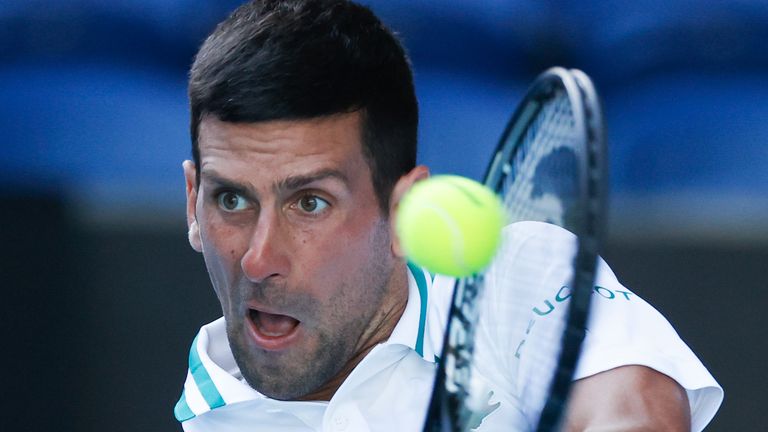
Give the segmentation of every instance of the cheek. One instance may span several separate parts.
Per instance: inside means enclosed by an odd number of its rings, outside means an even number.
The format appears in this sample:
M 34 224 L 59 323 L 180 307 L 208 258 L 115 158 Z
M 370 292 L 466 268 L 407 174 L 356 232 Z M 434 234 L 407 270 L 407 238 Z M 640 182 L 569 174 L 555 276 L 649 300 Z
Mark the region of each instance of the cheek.
M 240 261 L 247 243 L 243 242 L 245 236 L 237 230 L 220 223 L 209 223 L 201 225 L 201 238 L 205 263 L 215 291 L 223 306 L 227 303 L 228 292 L 234 281 L 240 273 Z
M 349 296 L 355 295 L 344 291 L 349 290 L 356 292 L 365 291 L 366 286 L 377 277 L 372 273 L 378 273 L 390 266 L 392 261 L 390 254 L 388 228 L 385 223 L 374 221 L 366 225 L 350 223 L 344 224 L 344 229 L 337 232 L 327 238 L 322 248 L 311 253 L 308 259 L 313 261 L 313 277 L 322 286 L 331 292 L 326 293 L 326 297 Z
M 201 235 L 201 240 L 204 254 L 209 255 L 219 261 L 231 261 L 241 256 L 246 250 L 248 243 L 248 237 L 246 232 L 242 228 L 225 223 L 221 220 L 216 218 L 203 218 L 200 225 Z

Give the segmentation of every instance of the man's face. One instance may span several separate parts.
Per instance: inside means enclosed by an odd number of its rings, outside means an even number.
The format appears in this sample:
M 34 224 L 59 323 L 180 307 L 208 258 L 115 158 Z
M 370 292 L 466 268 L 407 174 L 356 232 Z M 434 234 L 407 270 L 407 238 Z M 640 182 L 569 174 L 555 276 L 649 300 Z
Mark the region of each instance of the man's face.
M 376 344 L 386 339 L 401 315 L 407 299 L 407 281 L 403 264 L 393 253 L 388 220 L 381 214 L 361 145 L 361 114 L 354 113 L 303 121 L 275 121 L 252 124 L 225 123 L 209 116 L 200 123 L 200 187 L 194 188 L 195 165 L 185 162 L 188 200 L 187 212 L 192 246 L 202 253 L 227 323 L 228 339 L 238 365 L 249 384 L 266 396 L 281 399 L 326 399 L 361 358 Z

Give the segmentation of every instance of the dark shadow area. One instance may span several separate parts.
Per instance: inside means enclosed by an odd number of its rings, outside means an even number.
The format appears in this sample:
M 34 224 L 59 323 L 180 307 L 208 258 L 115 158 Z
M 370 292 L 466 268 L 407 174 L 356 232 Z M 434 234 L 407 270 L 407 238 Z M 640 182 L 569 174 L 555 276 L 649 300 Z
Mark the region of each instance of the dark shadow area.
M 768 404 L 768 397 L 758 390 L 768 384 L 768 375 L 762 372 L 768 352 L 767 338 L 768 324 L 765 308 L 768 303 L 768 273 L 765 268 L 768 261 L 768 245 L 733 245 L 654 243 L 631 244 L 613 242 L 607 247 L 606 259 L 621 281 L 663 313 L 726 391 L 723 406 L 706 431 L 757 431 L 763 428 L 762 422 L 755 422 L 754 414 Z
M 0 431 L 163 431 L 180 429 L 172 413 L 184 382 L 189 346 L 200 325 L 216 318 L 221 313 L 208 281 L 202 258 L 187 246 L 183 220 L 177 230 L 96 228 L 75 222 L 62 202 L 49 196 L 4 197 L 0 202 L 0 222 L 3 248 L 0 259 L 5 287 L 2 320 L 2 339 L 6 348 L 0 366 L 4 372 Z

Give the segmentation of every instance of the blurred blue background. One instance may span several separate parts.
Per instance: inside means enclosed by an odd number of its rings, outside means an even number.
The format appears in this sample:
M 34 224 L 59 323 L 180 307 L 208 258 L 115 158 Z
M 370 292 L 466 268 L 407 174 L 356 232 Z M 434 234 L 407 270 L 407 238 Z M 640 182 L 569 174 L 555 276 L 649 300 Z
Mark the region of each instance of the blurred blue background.
M 181 161 L 190 157 L 185 75 L 197 48 L 214 25 L 238 5 L 237 1 L 171 0 L 75 1 L 4 0 L 0 5 L 0 213 L 5 291 L 3 323 L 6 352 L 0 430 L 177 430 L 171 411 L 184 380 L 186 351 L 197 328 L 219 314 L 201 259 L 186 246 Z M 401 36 L 412 58 L 421 111 L 420 160 L 438 173 L 454 173 L 479 178 L 511 112 L 533 77 L 550 66 L 578 67 L 593 77 L 604 102 L 610 142 L 611 194 L 610 240 L 605 254 L 622 281 L 662 310 L 726 388 L 726 402 L 709 430 L 760 430 L 758 411 L 768 400 L 759 389 L 768 385 L 760 359 L 766 355 L 766 328 L 768 231 L 768 0 L 640 0 L 620 2 L 536 0 L 365 0 Z

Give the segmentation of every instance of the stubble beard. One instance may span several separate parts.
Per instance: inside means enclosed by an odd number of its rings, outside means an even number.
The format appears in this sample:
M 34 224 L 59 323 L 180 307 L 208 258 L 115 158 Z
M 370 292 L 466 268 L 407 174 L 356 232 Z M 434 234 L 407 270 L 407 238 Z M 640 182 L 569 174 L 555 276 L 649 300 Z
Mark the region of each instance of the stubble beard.
M 270 352 L 250 346 L 243 315 L 236 322 L 227 320 L 227 334 L 234 357 L 243 377 L 250 386 L 265 396 L 280 400 L 298 400 L 320 388 L 339 374 L 352 359 L 358 358 L 359 351 L 367 346 L 361 346 L 361 338 L 376 314 L 380 312 L 389 292 L 388 287 L 394 268 L 392 259 L 376 257 L 374 253 L 365 268 L 357 270 L 359 274 L 366 275 L 361 280 L 347 281 L 337 297 L 330 299 L 325 308 L 325 317 L 335 325 L 332 329 L 328 326 L 312 329 L 313 337 L 301 346 L 283 353 Z M 389 252 L 389 236 L 386 230 L 376 233 L 371 240 L 372 247 L 384 254 Z M 292 299 L 309 309 L 323 314 L 315 299 L 307 297 Z M 361 289 L 367 290 L 367 295 L 354 297 L 351 303 L 345 294 Z
M 320 333 L 317 338 L 317 347 L 312 353 L 305 353 L 295 352 L 287 354 L 276 354 L 262 351 L 254 356 L 240 345 L 230 342 L 235 360 L 239 367 L 243 377 L 249 385 L 267 397 L 280 400 L 294 400 L 310 393 L 324 383 L 327 377 L 332 377 L 337 373 L 342 365 L 335 362 L 337 351 L 348 351 L 348 347 L 333 347 L 327 335 Z M 261 360 L 255 360 L 255 356 Z

